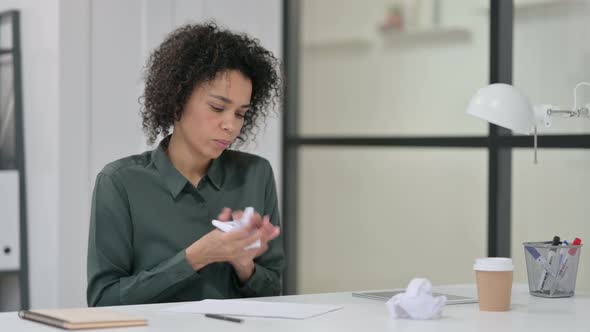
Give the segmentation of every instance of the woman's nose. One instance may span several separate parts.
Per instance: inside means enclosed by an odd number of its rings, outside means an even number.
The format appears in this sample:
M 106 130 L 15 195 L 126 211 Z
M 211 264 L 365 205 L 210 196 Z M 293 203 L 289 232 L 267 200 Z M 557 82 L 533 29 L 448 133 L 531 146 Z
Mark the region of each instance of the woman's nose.
M 231 115 L 228 111 L 228 113 L 223 115 L 222 117 L 222 121 L 221 125 L 223 130 L 232 134 L 235 129 L 235 125 L 234 120 L 230 115 Z

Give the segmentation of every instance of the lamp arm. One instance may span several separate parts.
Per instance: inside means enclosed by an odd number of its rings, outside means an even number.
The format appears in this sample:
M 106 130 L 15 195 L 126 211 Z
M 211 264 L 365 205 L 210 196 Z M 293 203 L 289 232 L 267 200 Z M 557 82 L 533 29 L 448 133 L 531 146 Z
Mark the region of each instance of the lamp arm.
M 590 87 L 590 83 L 586 82 L 579 82 L 574 89 L 574 105 L 573 110 L 556 109 L 551 105 L 541 105 L 533 107 L 535 121 L 533 137 L 534 141 L 533 145 L 534 147 L 534 164 L 538 163 L 537 153 L 538 147 L 538 142 L 537 123 L 543 123 L 547 127 L 551 127 L 551 116 L 564 115 L 567 117 L 590 117 L 590 111 L 587 106 L 578 108 L 577 99 L 577 91 L 580 86 L 586 86 Z
M 553 109 L 549 108 L 551 109 L 547 109 L 547 114 L 548 116 L 557 115 L 564 115 L 567 117 L 573 117 L 581 115 L 579 114 L 579 110 L 565 110 Z

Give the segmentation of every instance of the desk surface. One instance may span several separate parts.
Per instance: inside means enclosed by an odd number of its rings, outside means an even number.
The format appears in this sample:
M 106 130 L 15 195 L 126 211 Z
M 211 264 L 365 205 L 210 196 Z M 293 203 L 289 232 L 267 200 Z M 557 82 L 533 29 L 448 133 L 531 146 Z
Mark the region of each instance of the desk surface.
M 549 299 L 530 296 L 525 285 L 517 285 L 513 290 L 511 311 L 502 313 L 480 312 L 477 304 L 450 305 L 444 308 L 442 319 L 422 321 L 402 319 L 398 320 L 390 318 L 383 302 L 354 297 L 349 293 L 333 293 L 261 298 L 260 300 L 267 301 L 343 305 L 343 309 L 320 316 L 305 320 L 246 318 L 244 323 L 240 324 L 211 319 L 199 314 L 162 313 L 158 311 L 174 304 L 155 304 L 112 307 L 119 311 L 148 318 L 149 326 L 128 328 L 102 329 L 96 331 L 113 332 L 131 331 L 135 332 L 154 331 L 196 332 L 201 331 L 278 331 L 282 332 L 297 331 L 311 332 L 320 331 L 364 331 L 368 332 L 381 331 L 513 331 L 556 331 L 566 329 L 572 331 L 588 331 L 590 327 L 590 294 L 577 294 L 573 298 L 557 299 Z M 20 319 L 15 312 L 0 313 L 0 331 L 59 331 L 59 329 Z M 462 295 L 475 296 L 475 286 L 455 286 L 439 287 L 435 290 Z

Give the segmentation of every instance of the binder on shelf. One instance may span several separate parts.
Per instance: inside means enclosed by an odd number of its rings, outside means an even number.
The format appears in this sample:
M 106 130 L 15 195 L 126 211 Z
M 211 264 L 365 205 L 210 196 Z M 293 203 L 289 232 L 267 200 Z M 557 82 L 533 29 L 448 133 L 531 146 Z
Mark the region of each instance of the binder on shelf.
M 0 170 L 0 271 L 16 271 L 20 269 L 20 218 L 19 185 L 19 175 L 18 170 Z

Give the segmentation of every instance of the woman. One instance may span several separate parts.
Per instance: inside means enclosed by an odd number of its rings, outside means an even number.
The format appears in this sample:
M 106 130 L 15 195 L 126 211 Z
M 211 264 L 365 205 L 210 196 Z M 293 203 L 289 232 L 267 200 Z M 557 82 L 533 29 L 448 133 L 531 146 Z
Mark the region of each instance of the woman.
M 121 159 L 107 165 L 97 176 L 93 197 L 89 237 L 87 298 L 89 306 L 95 306 L 200 300 L 207 298 L 227 298 L 280 295 L 284 259 L 275 182 L 270 164 L 263 158 L 227 149 L 254 136 L 258 121 L 266 118 L 268 107 L 275 105 L 280 93 L 280 81 L 277 72 L 277 59 L 254 39 L 218 28 L 213 22 L 200 25 L 187 25 L 176 30 L 155 50 L 149 59 L 142 111 L 143 127 L 151 145 L 161 135 L 163 139 L 155 150 Z M 225 221 L 241 217 L 241 210 L 250 206 L 256 211 L 247 228 L 225 234 L 211 225 L 213 218 Z M 262 241 L 260 248 L 244 249 L 258 240 Z

